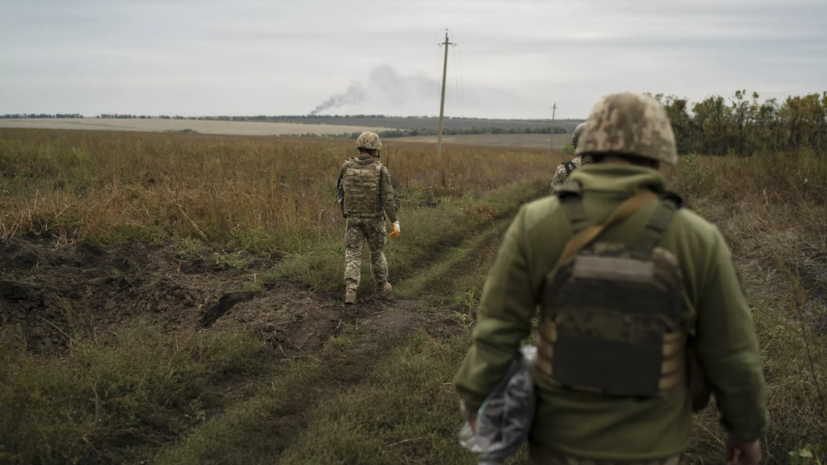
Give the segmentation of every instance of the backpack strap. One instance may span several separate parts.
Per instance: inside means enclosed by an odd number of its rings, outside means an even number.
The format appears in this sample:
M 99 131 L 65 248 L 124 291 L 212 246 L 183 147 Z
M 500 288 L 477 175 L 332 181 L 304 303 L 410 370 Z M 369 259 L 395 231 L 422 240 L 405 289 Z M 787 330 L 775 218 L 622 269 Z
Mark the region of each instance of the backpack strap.
M 659 204 L 648 220 L 635 244 L 631 250 L 632 257 L 643 260 L 649 258 L 652 251 L 662 237 L 668 225 L 674 214 L 681 206 L 682 200 L 678 195 L 671 192 L 666 192 L 659 197 Z
M 564 263 L 586 246 L 608 227 L 619 223 L 630 217 L 644 206 L 657 197 L 657 194 L 648 190 L 642 190 L 624 202 L 616 208 L 603 224 L 599 225 L 590 226 L 576 233 L 566 244 L 562 253 L 555 266 L 559 266 Z
M 554 187 L 554 193 L 559 199 L 566 211 L 573 233 L 577 234 L 588 226 L 588 221 L 585 214 L 582 202 L 581 191 L 581 187 L 579 183 L 575 182 L 570 182 Z
M 566 175 L 569 176 L 573 170 L 574 171 L 577 167 L 577 166 L 574 162 L 570 161 L 565 161 L 563 164 L 566 171 Z

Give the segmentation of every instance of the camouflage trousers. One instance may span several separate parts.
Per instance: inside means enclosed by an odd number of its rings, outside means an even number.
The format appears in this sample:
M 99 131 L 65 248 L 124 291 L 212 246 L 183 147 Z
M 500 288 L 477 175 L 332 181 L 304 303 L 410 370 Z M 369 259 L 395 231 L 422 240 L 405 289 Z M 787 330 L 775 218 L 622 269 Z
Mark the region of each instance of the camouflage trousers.
M 589 459 L 570 456 L 566 454 L 550 451 L 544 451 L 533 449 L 530 454 L 529 464 L 534 465 L 684 465 L 685 461 L 682 454 L 663 459 L 653 460 L 631 461 L 620 461 Z
M 371 218 L 348 217 L 344 241 L 346 247 L 344 280 L 347 289 L 354 289 L 358 288 L 360 281 L 362 256 L 365 242 L 367 241 L 371 256 L 371 268 L 376 287 L 384 286 L 388 279 L 387 261 L 383 252 L 387 237 L 384 216 Z

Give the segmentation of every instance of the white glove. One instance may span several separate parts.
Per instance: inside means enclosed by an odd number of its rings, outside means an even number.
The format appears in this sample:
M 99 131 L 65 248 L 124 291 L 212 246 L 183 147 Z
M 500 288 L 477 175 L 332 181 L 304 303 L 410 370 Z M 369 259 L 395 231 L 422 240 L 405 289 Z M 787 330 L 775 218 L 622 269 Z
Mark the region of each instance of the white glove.
M 393 225 L 394 225 L 396 230 L 400 232 L 401 232 L 400 224 L 398 220 L 397 222 L 394 222 Z

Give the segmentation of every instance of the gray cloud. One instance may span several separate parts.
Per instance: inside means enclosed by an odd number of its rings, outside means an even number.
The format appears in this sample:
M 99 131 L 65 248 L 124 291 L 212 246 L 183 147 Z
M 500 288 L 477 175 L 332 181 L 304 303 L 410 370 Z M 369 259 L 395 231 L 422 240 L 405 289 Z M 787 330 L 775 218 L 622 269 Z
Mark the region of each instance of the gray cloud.
M 97 0 L 4 0 L 0 28 L 5 32 L 0 51 L 0 112 L 35 112 L 219 114 L 301 114 L 318 105 L 327 113 L 437 114 L 441 68 L 439 27 L 451 27 L 451 39 L 461 45 L 450 52 L 446 112 L 449 116 L 550 117 L 549 104 L 559 102 L 558 117 L 582 117 L 600 96 L 620 89 L 672 93 L 696 100 L 711 94 L 729 95 L 739 87 L 774 97 L 827 90 L 827 28 L 823 27 L 827 4 L 822 0 L 732 0 L 725 2 L 706 0 L 587 0 L 565 3 L 536 0 L 411 0 L 407 2 L 313 0 L 282 2 L 255 0 L 127 0 L 116 2 Z

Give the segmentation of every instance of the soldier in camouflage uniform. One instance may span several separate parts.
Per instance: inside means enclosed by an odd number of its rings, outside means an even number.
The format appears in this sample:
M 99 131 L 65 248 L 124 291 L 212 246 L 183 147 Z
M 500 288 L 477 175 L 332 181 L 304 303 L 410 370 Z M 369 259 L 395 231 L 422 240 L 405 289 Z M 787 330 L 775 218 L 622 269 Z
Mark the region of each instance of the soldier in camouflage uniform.
M 344 216 L 347 220 L 345 239 L 346 252 L 344 278 L 346 287 L 345 304 L 355 304 L 360 281 L 361 261 L 366 240 L 371 254 L 371 269 L 379 297 L 386 297 L 391 293 L 392 287 L 388 280 L 387 262 L 383 250 L 386 242 L 385 213 L 394 226 L 390 238 L 398 237 L 400 230 L 395 200 L 388 170 L 379 160 L 382 144 L 378 135 L 372 132 L 364 132 L 358 137 L 356 145 L 360 155 L 345 162 L 340 170 L 337 183 L 338 199 Z
M 607 96 L 594 107 L 576 153 L 592 162 L 575 171 L 555 195 L 524 205 L 507 231 L 485 285 L 479 306 L 472 345 L 454 380 L 467 419 L 475 429 L 475 413 L 507 373 L 521 343 L 530 333 L 538 305 L 541 310 L 534 379 L 538 399 L 528 440 L 530 457 L 535 464 L 572 465 L 681 465 L 690 443 L 691 413 L 704 405 L 695 399 L 697 379 L 713 392 L 726 436 L 724 443 L 727 463 L 757 465 L 761 457 L 760 439 L 768 425 L 765 385 L 754 326 L 730 252 L 719 229 L 680 205 L 680 198 L 666 190 L 664 177 L 657 171 L 661 163 L 673 165 L 677 162 L 675 139 L 665 109 L 649 96 L 627 93 Z
M 551 183 L 551 192 L 554 193 L 555 186 L 565 184 L 570 174 L 576 169 L 582 166 L 584 162 L 581 156 L 576 156 L 576 157 L 559 165 L 556 170 Z M 573 132 L 571 143 L 576 150 L 581 134 L 586 127 L 586 123 L 582 123 L 577 126 Z

